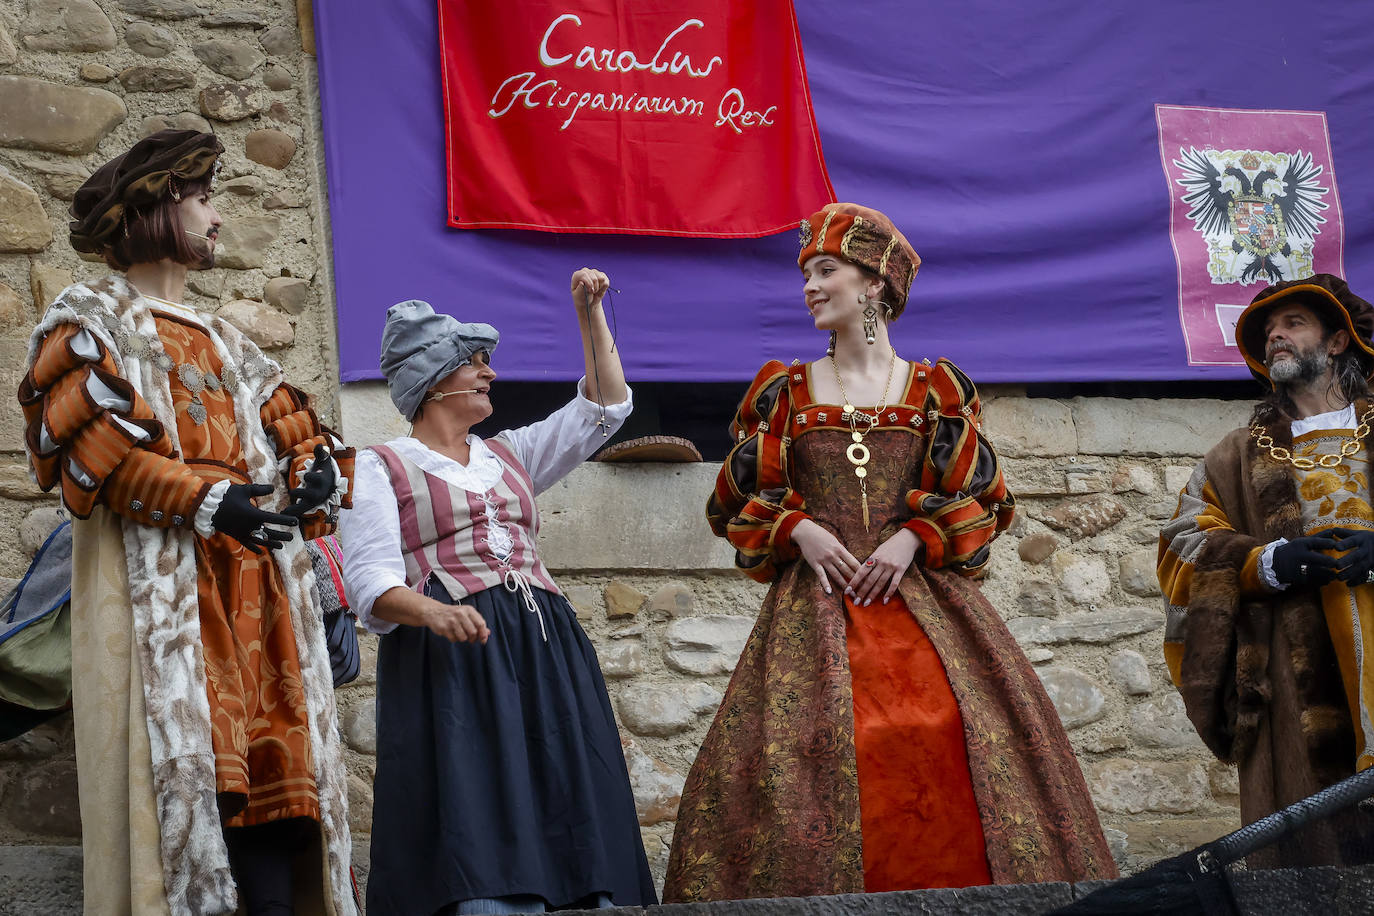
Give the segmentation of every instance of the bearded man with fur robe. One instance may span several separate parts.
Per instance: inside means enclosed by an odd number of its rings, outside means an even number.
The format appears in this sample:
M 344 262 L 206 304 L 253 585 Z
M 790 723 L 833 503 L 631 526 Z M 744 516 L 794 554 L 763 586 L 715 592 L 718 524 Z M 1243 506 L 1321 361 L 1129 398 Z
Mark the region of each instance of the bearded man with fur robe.
M 302 539 L 331 531 L 346 497 L 353 456 L 321 425 L 304 393 L 284 383 L 281 368 L 231 325 L 182 305 L 187 269 L 212 267 L 220 218 L 209 197 L 222 146 L 212 134 L 168 130 L 151 135 L 96 171 L 74 196 L 71 242 L 127 274 L 70 286 L 56 298 L 33 333 L 19 398 L 26 418 L 26 445 L 34 477 L 44 489 L 58 488 L 73 523 L 72 635 L 73 691 L 87 914 L 223 913 L 227 912 L 353 914 L 345 788 L 327 649 L 310 560 Z
M 1254 410 L 1250 427 L 1232 431 L 1200 461 L 1180 496 L 1177 512 L 1161 533 L 1157 573 L 1167 601 L 1166 660 L 1195 728 L 1217 758 L 1239 766 L 1241 814 L 1246 825 L 1374 763 L 1374 509 L 1371 505 L 1369 434 L 1374 415 L 1368 381 L 1374 370 L 1374 308 L 1334 275 L 1319 275 L 1273 285 L 1256 296 L 1236 324 L 1236 343 L 1253 374 L 1272 391 Z M 1319 823 L 1250 857 L 1251 867 L 1353 864 L 1374 855 L 1369 815 L 1357 811 Z

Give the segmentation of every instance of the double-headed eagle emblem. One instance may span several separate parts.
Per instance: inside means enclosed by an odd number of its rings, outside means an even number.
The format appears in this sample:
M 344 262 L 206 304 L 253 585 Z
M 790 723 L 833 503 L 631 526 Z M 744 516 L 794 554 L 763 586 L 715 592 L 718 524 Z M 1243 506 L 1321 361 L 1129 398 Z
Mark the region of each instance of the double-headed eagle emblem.
M 1180 150 L 1180 158 L 1173 163 L 1183 174 L 1177 181 L 1184 189 L 1182 200 L 1191 207 L 1187 215 L 1207 241 L 1211 252 L 1208 268 L 1214 282 L 1247 284 L 1265 278 L 1271 283 L 1311 275 L 1312 251 L 1328 204 L 1321 199 L 1329 192 L 1317 182 L 1325 168 L 1314 163 L 1311 153 L 1276 153 L 1257 151 Z

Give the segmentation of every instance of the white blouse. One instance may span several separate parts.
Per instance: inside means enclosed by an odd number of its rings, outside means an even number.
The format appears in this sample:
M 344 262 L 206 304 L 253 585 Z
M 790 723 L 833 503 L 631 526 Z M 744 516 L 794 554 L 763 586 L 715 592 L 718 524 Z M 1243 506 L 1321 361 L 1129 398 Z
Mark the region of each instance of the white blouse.
M 397 625 L 371 616 L 375 600 L 393 587 L 407 588 L 398 504 L 383 460 L 372 450 L 360 450 L 355 463 L 352 509 L 342 512 L 338 532 L 343 549 L 345 589 L 351 609 L 369 631 L 384 635 Z M 529 472 L 537 495 L 568 474 L 605 442 L 598 424 L 602 409 L 585 396 L 585 377 L 579 381 L 575 398 L 542 421 L 498 434 Z M 427 472 L 462 490 L 483 495 L 500 480 L 503 470 L 500 461 L 480 437 L 469 434 L 470 457 L 466 465 L 434 451 L 412 437 L 397 438 L 385 444 Z M 628 392 L 625 401 L 604 408 L 612 434 L 620 428 L 633 409 L 633 392 Z

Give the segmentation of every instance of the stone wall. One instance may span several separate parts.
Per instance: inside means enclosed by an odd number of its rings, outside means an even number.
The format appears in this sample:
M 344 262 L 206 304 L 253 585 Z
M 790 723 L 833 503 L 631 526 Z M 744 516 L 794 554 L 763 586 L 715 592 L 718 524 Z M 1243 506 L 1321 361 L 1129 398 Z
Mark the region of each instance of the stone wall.
M 17 387 L 29 330 L 51 295 L 73 279 L 96 279 L 105 268 L 77 257 L 65 242 L 66 208 L 75 189 L 95 166 L 163 125 L 213 127 L 228 149 L 215 202 L 225 217 L 219 268 L 192 277 L 189 301 L 235 321 L 286 366 L 290 379 L 316 394 L 322 412 L 358 444 L 384 440 L 402 429 L 379 385 L 355 385 L 338 394 L 321 150 L 308 10 L 301 20 L 294 0 L 240 5 L 213 0 L 0 0 L 0 395 Z M 1119 860 L 1130 868 L 1237 826 L 1235 774 L 1212 763 L 1183 716 L 1159 654 L 1163 617 L 1152 571 L 1157 534 L 1194 462 L 1211 442 L 1244 419 L 1247 404 L 1199 400 L 1032 399 L 1013 389 L 988 390 L 987 422 L 1023 507 L 1012 532 L 998 541 L 985 591 L 1025 647 L 1068 726 Z M 544 551 L 597 646 L 620 722 L 650 858 L 661 877 L 681 782 L 713 714 L 765 590 L 732 571 L 727 546 L 711 537 L 700 512 L 715 469 L 705 465 L 619 467 L 587 464 L 542 498 Z M 71 843 L 78 833 L 70 720 L 66 715 L 0 748 L 0 845 Z M 17 577 L 57 517 L 54 499 L 37 491 L 25 471 L 18 405 L 0 396 L 0 524 L 16 534 L 0 540 L 0 577 Z M 365 635 L 366 672 L 339 694 L 356 830 L 366 838 L 376 737 L 372 709 L 374 641 Z

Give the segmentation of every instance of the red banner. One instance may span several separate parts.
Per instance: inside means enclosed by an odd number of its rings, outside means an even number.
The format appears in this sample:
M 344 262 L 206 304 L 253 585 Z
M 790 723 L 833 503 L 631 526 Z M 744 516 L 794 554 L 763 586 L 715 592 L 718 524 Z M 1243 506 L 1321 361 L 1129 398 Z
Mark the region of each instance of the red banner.
M 805 215 L 834 199 L 815 123 L 791 0 L 439 0 L 448 166 L 448 219 L 451 226 L 708 237 L 758 237 L 794 228 Z

